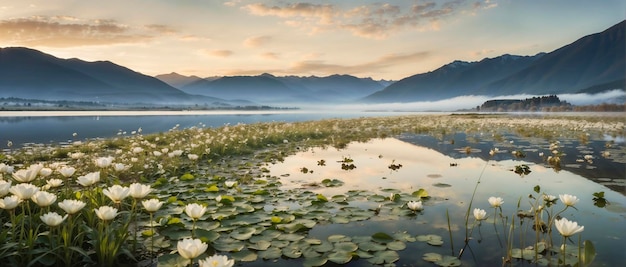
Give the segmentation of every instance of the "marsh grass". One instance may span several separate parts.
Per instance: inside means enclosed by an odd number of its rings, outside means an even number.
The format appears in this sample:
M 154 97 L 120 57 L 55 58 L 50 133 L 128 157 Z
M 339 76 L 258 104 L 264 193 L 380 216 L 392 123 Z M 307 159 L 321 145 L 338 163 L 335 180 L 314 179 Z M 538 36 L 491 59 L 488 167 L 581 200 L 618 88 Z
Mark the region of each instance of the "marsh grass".
M 411 212 L 402 208 L 405 201 L 422 199 L 404 192 L 392 192 L 393 199 L 380 198 L 370 192 L 351 191 L 344 199 L 368 199 L 381 202 L 377 212 L 344 205 L 350 201 L 339 201 L 322 195 L 280 190 L 280 178 L 270 176 L 265 165 L 277 162 L 302 149 L 330 146 L 342 149 L 351 142 L 364 142 L 373 138 L 383 138 L 406 133 L 430 134 L 442 140 L 454 132 L 477 133 L 498 140 L 505 132 L 545 138 L 554 141 L 555 132 L 562 137 L 580 138 L 579 129 L 585 128 L 589 138 L 604 134 L 622 136 L 625 122 L 622 118 L 608 118 L 591 121 L 587 118 L 561 117 L 540 118 L 532 117 L 519 117 L 513 120 L 502 115 L 430 115 L 340 120 L 336 119 L 293 123 L 282 122 L 228 125 L 216 128 L 193 127 L 185 129 L 173 128 L 168 132 L 145 135 L 139 133 L 107 139 L 97 139 L 58 145 L 34 145 L 7 150 L 1 156 L 0 179 L 13 181 L 8 165 L 16 171 L 39 163 L 56 171 L 64 165 L 76 168 L 76 174 L 65 177 L 56 172 L 46 177 L 39 175 L 30 182 L 42 190 L 57 194 L 58 202 L 71 199 L 84 201 L 86 205 L 56 228 L 47 228 L 37 216 L 50 210 L 65 214 L 57 205 L 42 209 L 26 198 L 19 207 L 0 211 L 0 239 L 7 242 L 0 247 L 0 259 L 9 265 L 34 266 L 62 265 L 71 266 L 95 265 L 114 266 L 129 262 L 133 265 L 156 258 L 162 266 L 184 265 L 189 263 L 176 254 L 176 243 L 186 237 L 194 237 L 211 244 L 216 251 L 258 251 L 258 257 L 265 259 L 319 255 L 315 263 L 330 261 L 337 263 L 348 262 L 359 252 L 354 247 L 387 245 L 399 250 L 404 242 L 412 242 L 411 238 L 399 235 L 372 243 L 372 237 L 359 237 L 357 242 L 347 237 L 333 237 L 330 241 L 309 239 L 305 233 L 319 222 L 330 223 L 334 220 L 362 221 L 380 213 L 407 217 Z M 161 210 L 153 212 L 137 209 L 135 200 L 127 198 L 115 204 L 103 194 L 103 189 L 117 184 L 126 186 L 134 182 L 149 184 L 154 189 L 148 197 L 165 202 Z M 505 262 L 512 262 L 515 230 L 531 231 L 527 228 L 516 227 L 516 216 L 512 216 L 506 240 Z M 360 254 L 363 258 L 371 256 L 371 264 L 391 264 L 400 258 L 392 248 L 373 255 Z M 205 204 L 209 210 L 202 217 L 190 219 L 182 215 L 185 203 Z M 93 210 L 104 205 L 114 205 L 122 212 L 110 221 L 99 221 Z M 100 170 L 100 182 L 86 187 L 77 184 L 76 177 Z M 112 157 L 114 162 L 126 165 L 126 169 L 117 171 L 110 167 L 97 167 L 93 161 L 102 157 Z M 238 261 L 255 261 L 257 254 L 235 254 Z M 54 178 L 63 179 L 64 186 L 47 187 L 47 181 Z M 534 213 L 532 226 L 539 227 L 542 213 Z M 559 213 L 547 213 L 549 230 Z M 328 245 L 346 249 L 339 253 L 329 254 Z M 472 196 L 465 219 L 466 230 L 469 223 L 469 212 L 474 200 Z M 290 201 L 297 209 L 293 213 L 283 205 Z M 537 231 L 533 245 L 545 236 Z M 526 234 L 521 233 L 520 247 L 524 248 Z M 466 231 L 465 242 L 466 247 L 472 235 Z M 237 182 L 235 189 L 227 186 L 225 182 Z M 271 211 L 265 210 L 267 205 L 275 208 Z M 149 231 L 147 236 L 135 234 Z M 519 223 L 527 218 L 519 217 Z M 247 245 L 255 249 L 244 249 Z M 500 215 L 503 222 L 508 220 Z

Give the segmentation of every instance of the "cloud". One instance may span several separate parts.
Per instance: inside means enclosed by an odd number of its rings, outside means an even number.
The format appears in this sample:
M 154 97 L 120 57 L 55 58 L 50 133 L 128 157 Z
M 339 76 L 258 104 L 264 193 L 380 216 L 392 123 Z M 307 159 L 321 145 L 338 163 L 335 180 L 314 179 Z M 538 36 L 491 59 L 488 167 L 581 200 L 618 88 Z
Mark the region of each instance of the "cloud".
M 266 53 L 262 53 L 260 56 L 265 59 L 275 60 L 279 58 L 279 54 L 272 52 L 264 52 Z
M 174 34 L 178 32 L 178 31 L 166 25 L 158 24 L 152 24 L 144 26 L 148 29 L 152 31 L 154 31 L 160 34 Z
M 222 57 L 222 58 L 231 56 L 234 52 L 230 50 L 209 50 L 211 51 L 204 50 L 203 52 L 208 55 L 216 57 Z
M 27 46 L 66 47 L 94 45 L 102 45 L 143 42 L 151 40 L 153 36 L 141 32 L 135 31 L 126 25 L 120 24 L 113 20 L 83 20 L 78 18 L 66 16 L 33 16 L 35 17 L 12 19 L 4 20 L 0 21 L 0 39 L 8 43 Z
M 419 2 L 410 6 L 398 5 L 387 3 L 379 3 L 348 8 L 343 8 L 336 5 L 326 4 L 299 3 L 278 5 L 271 6 L 259 3 L 246 5 L 241 8 L 253 15 L 262 16 L 272 16 L 285 19 L 284 23 L 289 26 L 301 28 L 314 34 L 322 31 L 347 30 L 356 36 L 374 39 L 385 39 L 391 34 L 407 29 L 428 30 L 438 30 L 440 26 L 440 21 L 448 17 L 469 11 L 475 12 L 480 9 L 492 8 L 498 5 L 487 0 L 468 5 L 464 0 L 450 0 L 446 2 L 439 1 Z
M 388 54 L 372 61 L 359 64 L 350 65 L 336 64 L 329 63 L 323 60 L 310 59 L 294 62 L 289 68 L 275 69 L 247 69 L 249 70 L 240 69 L 226 70 L 227 75 L 256 75 L 262 73 L 272 73 L 290 75 L 323 75 L 342 74 L 363 75 L 370 75 L 373 73 L 384 73 L 386 68 L 406 63 L 413 63 L 417 61 L 422 60 L 430 56 L 430 52 L 423 51 L 407 54 Z
M 272 39 L 272 37 L 268 36 L 252 36 L 254 37 L 250 37 L 245 40 L 244 41 L 244 45 L 250 47 L 258 47 L 263 45 L 271 41 Z

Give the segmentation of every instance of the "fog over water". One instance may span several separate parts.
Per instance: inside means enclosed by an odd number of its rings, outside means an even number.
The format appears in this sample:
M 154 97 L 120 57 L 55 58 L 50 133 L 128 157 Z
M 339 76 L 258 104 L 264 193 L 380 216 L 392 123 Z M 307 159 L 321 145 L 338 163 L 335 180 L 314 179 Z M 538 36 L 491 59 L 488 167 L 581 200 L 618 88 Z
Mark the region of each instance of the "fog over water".
M 351 111 L 354 110 L 369 110 L 392 111 L 454 111 L 464 109 L 470 109 L 482 105 L 485 101 L 497 99 L 523 99 L 535 97 L 540 97 L 537 95 L 533 95 L 522 94 L 518 95 L 491 96 L 477 95 L 462 96 L 436 101 L 426 101 L 403 103 L 362 104 L 346 104 L 327 107 L 331 109 Z M 621 90 L 613 90 L 596 94 L 565 94 L 557 95 L 560 99 L 574 105 L 592 105 L 604 103 L 623 104 L 626 99 L 626 92 Z M 313 109 L 314 107 L 303 104 L 302 107 Z

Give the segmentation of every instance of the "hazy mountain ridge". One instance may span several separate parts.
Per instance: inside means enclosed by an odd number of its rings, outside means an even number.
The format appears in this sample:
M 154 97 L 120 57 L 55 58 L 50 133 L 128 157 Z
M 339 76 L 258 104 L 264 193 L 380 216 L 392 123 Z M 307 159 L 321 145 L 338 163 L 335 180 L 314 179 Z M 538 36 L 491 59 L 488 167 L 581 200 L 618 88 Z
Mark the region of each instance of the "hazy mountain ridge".
M 200 103 L 224 105 L 227 101 L 211 97 L 192 96 L 172 87 L 153 77 L 145 75 L 107 61 L 88 62 L 78 59 L 60 59 L 33 49 L 18 47 L 10 47 L 8 48 L 0 48 L 0 97 L 15 97 L 27 99 L 87 101 L 125 103 L 168 103 L 183 104 Z
M 276 76 L 265 73 L 257 76 L 227 76 L 215 79 L 207 79 L 195 80 L 180 87 L 184 92 L 228 99 L 252 99 L 256 101 L 267 103 L 302 103 L 331 102 L 336 103 L 353 101 L 377 91 L 382 90 L 389 81 L 376 81 L 370 78 L 359 78 L 349 75 L 333 75 L 324 77 L 310 76 L 306 77 L 296 76 Z M 171 84 L 175 83 L 174 79 L 160 75 L 158 77 Z
M 431 72 L 414 75 L 403 79 L 374 94 L 365 97 L 362 101 L 373 103 L 426 101 L 438 100 L 465 95 L 486 95 L 491 96 L 521 94 L 539 95 L 569 93 L 596 92 L 613 89 L 625 89 L 623 81 L 626 75 L 625 52 L 626 42 L 624 36 L 626 29 L 626 21 L 623 21 L 602 32 L 583 37 L 572 43 L 548 53 L 541 53 L 534 56 L 521 56 L 505 55 L 493 58 L 487 58 L 477 62 L 455 61 Z

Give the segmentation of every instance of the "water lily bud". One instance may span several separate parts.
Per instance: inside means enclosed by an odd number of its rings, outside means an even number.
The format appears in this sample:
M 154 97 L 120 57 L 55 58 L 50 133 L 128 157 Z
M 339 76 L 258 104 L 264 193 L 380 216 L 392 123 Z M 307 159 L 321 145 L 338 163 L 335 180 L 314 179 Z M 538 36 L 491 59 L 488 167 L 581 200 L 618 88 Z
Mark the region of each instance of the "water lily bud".
M 115 208 L 108 206 L 102 206 L 97 209 L 94 209 L 94 210 L 96 214 L 101 220 L 106 221 L 114 219 L 118 213 L 118 210 Z
M 59 225 L 68 217 L 67 213 L 65 216 L 61 217 L 58 213 L 54 212 L 49 212 L 45 214 L 41 216 L 40 215 L 40 219 L 46 224 L 51 227 L 54 227 Z
M 488 201 L 492 207 L 500 207 L 504 202 L 502 198 L 500 197 L 490 197 L 489 196 Z
M 207 208 L 199 204 L 195 203 L 190 203 L 192 204 L 187 204 L 185 208 L 185 213 L 190 217 L 195 220 L 203 216 L 207 209 Z
M 57 198 L 55 194 L 44 191 L 37 191 L 31 198 L 31 200 L 41 207 L 45 207 L 49 206 L 55 202 Z
M 485 210 L 476 208 L 473 210 L 473 214 L 476 220 L 479 221 L 485 220 L 487 218 L 487 214 Z
M 162 202 L 157 199 L 148 199 L 150 200 L 146 200 L 142 201 L 142 204 L 146 210 L 146 211 L 151 212 L 155 212 L 160 209 L 163 204 L 163 202 Z

